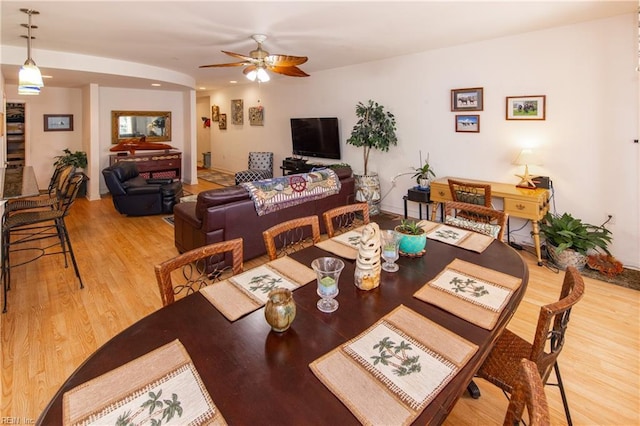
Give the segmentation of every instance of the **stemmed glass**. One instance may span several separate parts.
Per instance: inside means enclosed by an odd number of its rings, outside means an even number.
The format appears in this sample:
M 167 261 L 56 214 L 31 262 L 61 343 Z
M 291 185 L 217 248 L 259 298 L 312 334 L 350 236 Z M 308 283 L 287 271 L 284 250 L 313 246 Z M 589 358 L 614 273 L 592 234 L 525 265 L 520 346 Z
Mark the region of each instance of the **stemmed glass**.
M 382 265 L 382 270 L 389 272 L 396 272 L 400 268 L 395 263 L 399 257 L 399 243 L 401 238 L 401 234 L 393 230 L 382 230 L 381 233 L 382 253 L 382 257 L 385 261 Z
M 330 257 L 324 257 L 313 260 L 311 265 L 317 276 L 317 293 L 321 298 L 317 303 L 317 308 L 321 311 L 327 313 L 333 312 L 338 309 L 339 303 L 335 299 L 339 292 L 338 285 L 339 276 L 344 266 L 344 262 L 338 258 Z

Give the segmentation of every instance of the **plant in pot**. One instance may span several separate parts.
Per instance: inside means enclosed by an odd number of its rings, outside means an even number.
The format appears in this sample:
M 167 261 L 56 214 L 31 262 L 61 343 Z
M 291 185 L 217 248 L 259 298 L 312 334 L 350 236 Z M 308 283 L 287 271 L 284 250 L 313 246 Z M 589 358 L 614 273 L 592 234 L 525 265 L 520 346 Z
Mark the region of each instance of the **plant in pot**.
M 540 232 L 544 237 L 547 243 L 547 252 L 553 263 L 560 268 L 565 270 L 567 266 L 574 266 L 579 270 L 583 269 L 590 251 L 600 249 L 609 255 L 608 245 L 612 239 L 611 232 L 602 226 L 587 224 L 567 213 L 560 216 L 548 212 L 540 223 Z
M 391 145 L 397 145 L 396 124 L 394 115 L 384 109 L 384 107 L 370 99 L 366 105 L 359 101 L 356 107 L 356 114 L 359 119 L 353 128 L 350 137 L 346 142 L 357 147 L 363 147 L 364 171 L 362 175 L 355 174 L 356 200 L 361 202 L 366 201 L 369 205 L 370 214 L 374 215 L 379 213 L 380 193 L 380 185 L 377 173 L 369 173 L 368 162 L 371 149 L 377 149 L 387 153 Z
M 56 156 L 56 161 L 54 162 L 54 166 L 65 165 L 71 165 L 75 167 L 75 173 L 79 172 L 79 169 L 85 170 L 89 162 L 88 161 L 86 152 L 82 151 L 78 151 L 72 152 L 70 149 L 66 148 L 63 151 L 65 155 Z M 78 196 L 82 197 L 86 196 L 86 179 L 81 185 L 78 192 Z
M 395 231 L 401 234 L 401 237 L 399 245 L 399 251 L 401 255 L 408 256 L 420 256 L 425 253 L 426 239 L 426 233 L 423 228 L 418 225 L 415 221 L 404 219 L 401 224 L 395 227 Z
M 430 187 L 430 177 L 435 177 L 435 173 L 431 167 L 429 163 L 429 157 L 427 159 L 422 167 L 416 168 L 414 169 L 415 173 L 412 177 L 416 179 L 416 183 L 418 184 L 419 189 L 425 190 Z

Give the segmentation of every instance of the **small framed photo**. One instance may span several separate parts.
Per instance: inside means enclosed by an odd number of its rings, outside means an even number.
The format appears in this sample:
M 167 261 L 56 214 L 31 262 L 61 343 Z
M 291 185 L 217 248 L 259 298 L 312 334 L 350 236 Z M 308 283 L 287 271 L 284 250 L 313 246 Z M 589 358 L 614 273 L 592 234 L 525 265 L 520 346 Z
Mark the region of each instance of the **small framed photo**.
M 261 105 L 257 107 L 249 107 L 249 121 L 250 125 L 255 126 L 263 126 L 264 114 L 264 109 Z
M 506 97 L 506 120 L 545 120 L 546 116 L 546 95 L 530 95 L 528 96 L 524 96 Z
M 455 89 L 451 90 L 451 111 L 483 111 L 483 88 L 466 88 L 464 89 Z
M 480 130 L 480 115 L 455 115 L 455 128 L 456 132 L 471 132 L 478 133 Z
M 73 131 L 73 114 L 44 114 L 44 131 Z
M 219 129 L 227 129 L 227 118 L 226 113 L 221 113 L 223 114 L 219 114 Z
M 219 110 L 219 106 L 215 105 L 212 105 L 212 116 L 211 120 L 215 122 L 218 122 L 219 120 L 219 114 L 220 114 Z

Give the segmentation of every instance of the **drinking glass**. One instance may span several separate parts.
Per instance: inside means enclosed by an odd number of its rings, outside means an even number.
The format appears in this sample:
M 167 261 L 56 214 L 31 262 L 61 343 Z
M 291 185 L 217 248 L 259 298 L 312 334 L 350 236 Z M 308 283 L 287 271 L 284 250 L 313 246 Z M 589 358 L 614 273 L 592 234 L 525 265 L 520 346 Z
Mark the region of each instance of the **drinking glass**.
M 311 265 L 317 276 L 317 293 L 321 298 L 317 303 L 317 308 L 321 311 L 327 313 L 333 312 L 338 309 L 339 303 L 335 299 L 339 292 L 338 285 L 339 276 L 344 266 L 344 262 L 338 258 L 330 257 L 323 257 L 313 260 Z
M 395 263 L 399 257 L 399 244 L 401 237 L 399 233 L 393 230 L 381 230 L 382 257 L 385 261 L 382 265 L 382 270 L 389 272 L 396 272 L 400 268 Z

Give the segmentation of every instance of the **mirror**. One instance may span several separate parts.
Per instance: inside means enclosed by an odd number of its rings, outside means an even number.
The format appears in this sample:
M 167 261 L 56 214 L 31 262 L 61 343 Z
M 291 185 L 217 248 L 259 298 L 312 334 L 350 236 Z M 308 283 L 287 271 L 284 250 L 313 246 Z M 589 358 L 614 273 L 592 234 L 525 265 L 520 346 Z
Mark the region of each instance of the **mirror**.
M 146 136 L 146 142 L 162 142 L 171 140 L 171 112 L 165 111 L 112 111 L 112 144 L 117 144 L 124 139 L 137 138 Z

